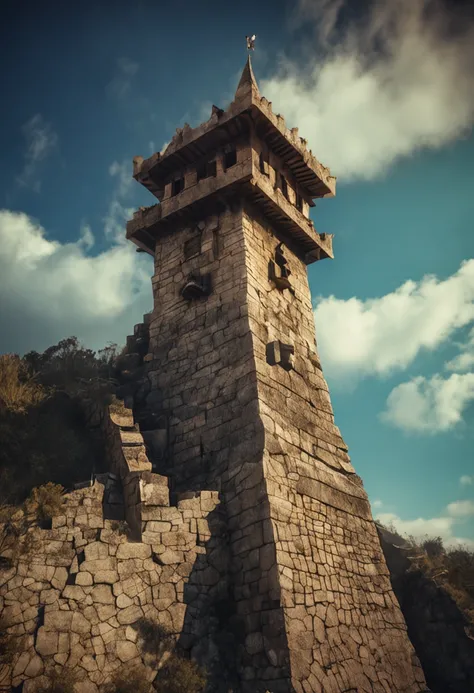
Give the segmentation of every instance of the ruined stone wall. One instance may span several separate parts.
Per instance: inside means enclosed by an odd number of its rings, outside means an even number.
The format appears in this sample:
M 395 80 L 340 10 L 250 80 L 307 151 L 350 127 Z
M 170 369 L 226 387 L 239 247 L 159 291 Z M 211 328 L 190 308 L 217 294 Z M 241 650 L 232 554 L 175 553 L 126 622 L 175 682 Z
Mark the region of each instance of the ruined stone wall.
M 196 654 L 212 668 L 216 664 L 209 655 L 219 653 L 219 638 L 212 605 L 227 593 L 227 563 L 221 537 L 224 529 L 217 492 L 203 492 L 189 499 L 180 501 L 177 506 L 145 504 L 142 541 L 133 543 L 108 520 L 103 518 L 103 493 L 107 475 L 103 475 L 92 485 L 66 494 L 62 514 L 53 518 L 51 530 L 32 529 L 33 549 L 10 568 L 0 570 L 0 618 L 6 634 L 20 639 L 18 652 L 9 664 L 0 665 L 0 690 L 9 691 L 23 683 L 23 693 L 32 693 L 53 669 L 65 666 L 73 669 L 79 680 L 81 693 L 94 693 L 122 665 L 143 667 L 150 680 L 156 675 L 159 662 L 143 648 L 137 624 L 142 617 L 165 627 L 188 648 L 194 646 Z
M 253 334 L 258 382 L 260 414 L 265 426 L 265 449 L 263 463 L 276 548 L 281 597 L 289 646 L 293 686 L 298 693 L 334 690 L 418 692 L 426 689 L 422 672 L 407 635 L 404 620 L 393 592 L 365 491 L 350 462 L 346 446 L 334 421 L 327 385 L 323 377 L 316 350 L 313 318 L 306 266 L 287 250 L 294 296 L 287 290 L 280 292 L 267 281 L 269 262 L 279 241 L 265 222 L 257 222 L 254 211 L 249 211 L 244 220 L 246 242 L 252 262 L 249 271 L 248 301 L 250 326 Z M 294 368 L 289 370 L 267 363 L 266 345 L 275 340 L 294 346 Z

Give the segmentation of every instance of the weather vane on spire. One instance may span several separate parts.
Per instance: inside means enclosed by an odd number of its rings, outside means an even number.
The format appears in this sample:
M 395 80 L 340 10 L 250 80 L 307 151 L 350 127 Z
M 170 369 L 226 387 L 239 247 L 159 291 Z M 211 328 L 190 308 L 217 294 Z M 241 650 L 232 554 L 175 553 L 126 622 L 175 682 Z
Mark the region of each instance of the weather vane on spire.
M 255 47 L 255 42 L 256 36 L 255 34 L 251 36 L 252 37 L 246 36 L 247 48 L 247 50 L 251 50 L 253 51 Z

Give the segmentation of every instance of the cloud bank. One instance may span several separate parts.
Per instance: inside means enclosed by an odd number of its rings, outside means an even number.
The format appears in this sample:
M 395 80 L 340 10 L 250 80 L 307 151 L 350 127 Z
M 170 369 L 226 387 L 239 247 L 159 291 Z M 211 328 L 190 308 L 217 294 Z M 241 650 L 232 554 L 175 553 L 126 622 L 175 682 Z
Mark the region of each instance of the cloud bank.
M 433 351 L 453 335 L 457 329 L 468 325 L 474 321 L 474 259 L 462 263 L 458 271 L 447 279 L 441 280 L 432 275 L 427 275 L 419 281 L 407 281 L 394 291 L 381 297 L 363 301 L 355 297 L 345 300 L 332 296 L 318 300 L 314 313 L 319 347 L 326 374 L 337 381 L 371 375 L 383 376 L 407 368 L 423 350 Z M 420 390 L 421 381 L 414 386 Z
M 371 5 L 371 11 L 357 23 L 344 15 L 349 3 L 339 0 L 300 0 L 292 27 L 313 25 L 314 29 L 311 46 L 296 63 L 282 56 L 278 73 L 261 84 L 261 90 L 285 116 L 290 126 L 298 126 L 316 155 L 340 180 L 371 179 L 381 175 L 396 161 L 424 148 L 439 148 L 466 133 L 474 123 L 474 30 L 472 24 L 455 17 L 434 0 L 381 0 Z M 345 30 L 339 29 L 343 17 Z
M 446 547 L 465 546 L 474 550 L 474 539 L 464 538 L 456 535 L 462 528 L 462 524 L 474 516 L 474 502 L 467 500 L 462 500 L 449 503 L 441 516 L 432 518 L 416 518 L 412 520 L 404 520 L 395 513 L 383 512 L 376 514 L 375 519 L 386 525 L 393 525 L 402 536 L 412 536 L 419 540 L 423 540 L 427 537 L 441 537 Z
M 393 389 L 388 397 L 385 411 L 380 415 L 383 421 L 407 432 L 434 434 L 447 431 L 452 429 L 463 421 L 463 413 L 474 399 L 474 373 L 458 374 L 454 373 L 446 380 L 439 375 L 435 375 L 429 379 L 419 376 L 408 382 L 402 383 Z
M 0 352 L 13 351 L 20 354 L 32 349 L 41 351 L 63 338 L 75 335 L 89 347 L 99 349 L 109 342 L 124 343 L 126 336 L 132 332 L 134 324 L 141 321 L 142 315 L 152 309 L 151 277 L 154 265 L 148 255 L 136 253 L 133 245 L 125 240 L 125 221 L 132 216 L 132 209 L 125 205 L 132 182 L 129 164 L 114 162 L 108 172 L 117 182 L 104 219 L 103 232 L 110 244 L 107 249 L 96 255 L 89 254 L 95 243 L 94 235 L 88 223 L 81 226 L 76 242 L 63 243 L 49 238 L 44 228 L 27 214 L 4 209 L 0 211 L 0 275 L 2 279 L 2 300 L 0 304 L 0 324 L 9 327 L 0 333 Z

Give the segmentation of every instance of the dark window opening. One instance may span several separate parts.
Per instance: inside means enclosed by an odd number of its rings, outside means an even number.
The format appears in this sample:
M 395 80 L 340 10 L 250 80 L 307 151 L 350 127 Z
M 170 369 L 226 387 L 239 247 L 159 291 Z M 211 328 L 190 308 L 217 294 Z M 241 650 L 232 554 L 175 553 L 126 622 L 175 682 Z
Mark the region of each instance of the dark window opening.
M 268 166 L 268 156 L 263 152 L 261 152 L 259 156 L 259 162 L 260 172 L 263 174 L 267 176 L 269 175 Z
M 216 177 L 216 161 L 211 161 L 213 162 L 208 162 L 204 163 L 197 167 L 196 172 L 197 170 L 197 181 L 205 179 L 209 177 Z
M 215 159 L 214 161 L 208 162 L 207 167 L 208 177 L 215 177 L 217 172 L 217 165 Z
M 280 174 L 280 186 L 282 193 L 287 200 L 288 198 L 288 187 L 287 182 L 284 176 Z
M 173 181 L 172 180 L 172 185 L 171 196 L 174 196 L 180 193 L 184 188 L 184 178 L 180 178 Z
M 303 199 L 301 195 L 297 192 L 296 195 L 296 206 L 299 211 L 303 212 Z
M 235 165 L 237 162 L 237 154 L 235 149 L 233 149 L 224 153 L 224 166 L 226 170 L 231 167 Z
M 184 259 L 187 260 L 196 255 L 200 254 L 201 250 L 201 235 L 196 235 L 185 242 L 184 247 Z

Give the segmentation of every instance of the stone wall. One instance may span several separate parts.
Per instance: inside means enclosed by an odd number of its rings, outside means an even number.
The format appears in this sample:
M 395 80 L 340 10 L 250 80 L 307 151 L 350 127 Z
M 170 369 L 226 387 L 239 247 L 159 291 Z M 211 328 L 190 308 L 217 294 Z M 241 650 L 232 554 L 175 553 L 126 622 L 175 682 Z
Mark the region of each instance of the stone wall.
M 8 634 L 22 637 L 21 650 L 10 665 L 0 666 L 0 690 L 9 691 L 23 683 L 23 693 L 30 693 L 55 666 L 73 667 L 79 677 L 81 693 L 94 692 L 122 664 L 144 666 L 152 681 L 158 664 L 143 651 L 137 633 L 137 623 L 142 617 L 163 625 L 181 641 L 181 645 L 196 654 L 211 667 L 220 647 L 213 605 L 227 598 L 227 559 L 221 540 L 225 529 L 216 492 L 204 492 L 179 502 L 176 508 L 165 504 L 145 507 L 142 542 L 130 543 L 125 534 L 114 527 L 114 522 L 103 518 L 104 479 L 97 478 L 94 485 L 73 491 L 65 496 L 63 514 L 53 518 L 51 530 L 33 529 L 34 550 L 11 568 L 0 572 L 0 616 Z
M 275 259 L 276 235 L 272 229 L 257 221 L 257 213 L 238 204 L 222 208 L 221 214 L 201 219 L 197 227 L 175 227 L 172 234 L 157 238 L 153 284 L 155 306 L 150 322 L 150 340 L 146 363 L 145 407 L 166 427 L 166 449 L 156 470 L 170 478 L 171 495 L 190 489 L 219 489 L 226 512 L 230 558 L 230 588 L 234 614 L 228 624 L 239 632 L 238 669 L 243 691 L 302 692 L 351 689 L 415 693 L 425 690 L 424 679 L 393 592 L 365 492 L 347 456 L 347 448 L 334 422 L 330 399 L 315 347 L 314 325 L 306 267 L 293 253 L 288 256 L 292 291 L 279 292 L 268 279 L 269 261 Z M 212 273 L 212 291 L 208 297 L 186 301 L 180 293 L 189 272 Z M 268 345 L 280 343 L 294 347 L 294 367 L 290 370 L 268 363 Z M 201 252 L 188 259 L 184 253 L 185 243 L 198 231 L 201 236 Z
M 167 420 L 167 451 L 156 470 L 170 477 L 171 491 L 177 493 L 191 489 L 219 489 L 226 510 L 229 547 L 231 552 L 231 600 L 233 611 L 227 623 L 229 631 L 239 633 L 239 674 L 248 690 L 288 691 L 289 676 L 285 630 L 279 596 L 279 587 L 262 465 L 263 429 L 259 411 L 253 344 L 247 313 L 247 269 L 251 263 L 244 242 L 241 206 L 224 208 L 220 214 L 200 221 L 201 253 L 186 261 L 183 246 L 196 230 L 191 227 L 175 228 L 172 235 L 158 239 L 155 256 L 154 309 L 150 323 L 150 347 L 146 359 L 150 392 L 145 399 L 146 408 L 153 411 L 156 419 Z M 187 275 L 193 271 L 212 272 L 212 292 L 206 299 L 187 301 L 179 294 Z M 262 650 L 264 635 L 267 651 Z
M 366 494 L 351 464 L 345 444 L 335 423 L 327 385 L 324 379 L 316 349 L 313 317 L 306 265 L 287 249 L 285 254 L 291 290 L 280 291 L 268 281 L 268 262 L 275 259 L 275 248 L 281 239 L 251 208 L 244 215 L 243 224 L 249 261 L 248 304 L 250 325 L 254 342 L 260 414 L 265 428 L 263 466 L 278 568 L 278 580 L 288 642 L 292 683 L 298 693 L 332 690 L 385 691 L 426 691 L 423 674 L 408 637 L 403 617 L 393 592 Z M 293 355 L 285 366 L 269 357 L 268 346 L 276 343 Z M 267 652 L 265 640 L 260 647 Z
M 233 639 L 223 633 L 218 614 L 220 608 L 229 611 L 229 556 L 226 546 L 226 522 L 218 491 L 205 490 L 180 494 L 171 507 L 167 478 L 152 472 L 143 439 L 130 409 L 116 399 L 105 408 L 89 402 L 85 404 L 88 426 L 100 429 L 104 442 L 109 473 L 96 476 L 94 482 L 86 482 L 65 496 L 62 514 L 52 519 L 52 528 L 47 531 L 34 526 L 28 531 L 34 548 L 9 569 L 0 571 L 0 617 L 8 635 L 21 638 L 19 651 L 10 664 L 0 668 L 0 690 L 10 690 L 23 684 L 24 693 L 31 692 L 55 666 L 73 668 L 78 676 L 80 692 L 96 691 L 120 665 L 143 665 L 151 681 L 159 665 L 141 646 L 137 624 L 142 617 L 163 626 L 173 634 L 181 649 L 199 660 L 208 670 L 211 684 L 214 679 L 233 679 Z

